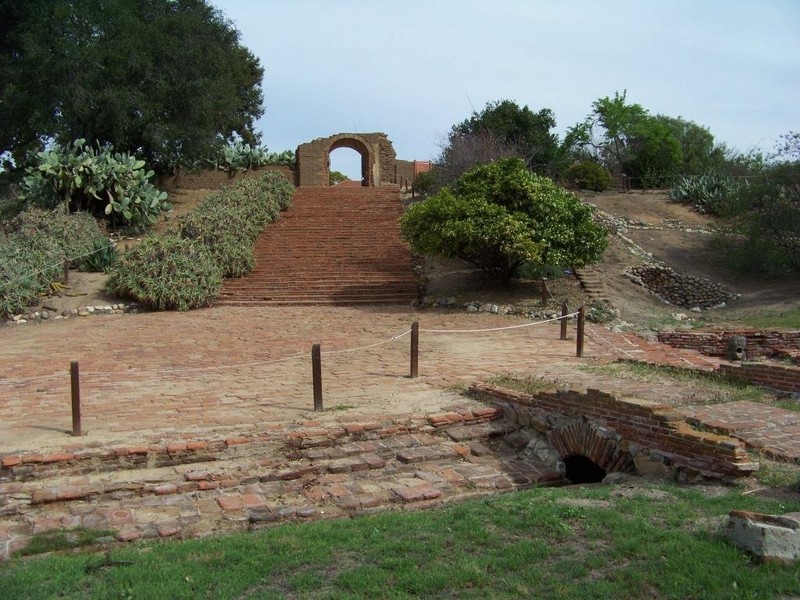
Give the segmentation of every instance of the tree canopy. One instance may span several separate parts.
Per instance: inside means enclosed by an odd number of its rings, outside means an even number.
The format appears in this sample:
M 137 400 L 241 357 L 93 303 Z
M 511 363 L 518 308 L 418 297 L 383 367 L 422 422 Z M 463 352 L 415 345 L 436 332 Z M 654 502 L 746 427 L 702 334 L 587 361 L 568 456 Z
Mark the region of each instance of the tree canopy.
M 135 153 L 162 171 L 209 154 L 221 144 L 237 139 L 256 144 L 254 121 L 263 114 L 262 69 L 258 59 L 239 43 L 239 31 L 205 0 L 27 0 L 0 0 L 0 153 L 10 153 L 19 166 L 27 154 L 53 140 L 66 143 L 81 137 L 91 144 L 112 144 L 118 149 Z
M 520 158 L 507 158 L 473 168 L 456 181 L 452 188 L 446 188 L 409 208 L 401 219 L 401 231 L 416 252 L 449 258 L 457 257 L 475 264 L 488 273 L 507 282 L 519 266 L 527 262 L 558 266 L 581 266 L 597 262 L 608 245 L 604 230 L 592 222 L 592 207 L 583 203 L 572 193 L 556 185 L 552 180 L 532 173 Z

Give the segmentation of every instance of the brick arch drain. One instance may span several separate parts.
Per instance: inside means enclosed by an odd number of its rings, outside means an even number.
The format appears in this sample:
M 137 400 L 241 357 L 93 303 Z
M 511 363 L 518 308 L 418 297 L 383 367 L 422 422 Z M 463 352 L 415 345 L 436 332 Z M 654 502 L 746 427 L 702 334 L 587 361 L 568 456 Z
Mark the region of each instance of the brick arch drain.
M 553 428 L 548 432 L 548 440 L 559 454 L 564 464 L 566 478 L 574 483 L 589 483 L 602 481 L 607 473 L 620 472 L 635 473 L 634 461 L 629 452 L 621 447 L 610 430 L 594 425 L 584 418 L 581 418 Z

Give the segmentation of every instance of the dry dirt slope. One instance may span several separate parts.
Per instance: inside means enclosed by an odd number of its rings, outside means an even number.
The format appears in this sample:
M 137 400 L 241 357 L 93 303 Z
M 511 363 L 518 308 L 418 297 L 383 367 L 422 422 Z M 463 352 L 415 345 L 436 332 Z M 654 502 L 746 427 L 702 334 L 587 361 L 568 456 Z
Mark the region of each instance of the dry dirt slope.
M 654 258 L 682 274 L 702 277 L 724 285 L 742 296 L 723 309 L 704 311 L 697 319 L 711 323 L 735 323 L 747 316 L 782 313 L 800 307 L 800 273 L 792 273 L 781 276 L 765 276 L 760 273 L 738 273 L 727 266 L 724 259 L 715 248 L 711 231 L 721 224 L 714 218 L 696 213 L 689 206 L 669 201 L 666 192 L 646 192 L 642 193 L 609 193 L 586 196 L 586 200 L 595 204 L 600 210 L 626 220 L 630 224 L 621 232 L 623 236 L 651 254 Z M 648 321 L 669 321 L 673 313 L 688 311 L 664 304 L 651 294 L 627 280 L 621 275 L 628 266 L 644 262 L 620 236 L 613 236 L 612 242 L 603 262 L 595 267 L 606 287 L 606 293 L 615 305 L 620 308 L 624 320 L 637 322 Z

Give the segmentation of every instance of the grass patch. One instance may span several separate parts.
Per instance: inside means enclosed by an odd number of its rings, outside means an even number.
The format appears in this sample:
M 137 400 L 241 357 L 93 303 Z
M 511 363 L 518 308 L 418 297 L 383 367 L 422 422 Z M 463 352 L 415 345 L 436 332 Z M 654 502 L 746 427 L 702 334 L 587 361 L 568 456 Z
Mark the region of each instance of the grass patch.
M 759 482 L 765 486 L 777 488 L 789 488 L 794 490 L 800 492 L 800 465 L 782 461 L 777 461 L 769 458 L 758 452 L 753 460 L 760 464 L 760 468 L 755 475 Z
M 35 555 L 84 547 L 115 540 L 116 531 L 111 530 L 80 528 L 66 530 L 55 530 L 36 534 L 25 548 L 20 551 L 20 555 Z
M 773 598 L 800 593 L 800 566 L 761 565 L 724 541 L 720 527 L 730 509 L 742 509 L 777 514 L 800 510 L 800 504 L 742 495 L 734 488 L 684 488 L 669 484 L 637 485 L 531 490 L 453 504 L 441 509 L 412 513 L 388 513 L 345 520 L 292 523 L 253 532 L 196 540 L 129 545 L 102 556 L 86 553 L 15 559 L 0 566 L 0 588 L 8 598 L 327 598 L 677 598 Z
M 604 365 L 587 365 L 579 367 L 586 372 L 603 374 L 622 379 L 644 382 L 655 386 L 684 387 L 694 390 L 688 402 L 695 405 L 716 404 L 737 401 L 748 401 L 765 403 L 775 405 L 775 396 L 761 388 L 748 383 L 728 379 L 717 373 L 707 373 L 694 370 L 662 365 L 657 366 L 643 363 L 623 361 Z
M 525 377 L 521 377 L 509 374 L 500 374 L 492 377 L 486 380 L 487 384 L 510 388 L 525 393 L 533 394 L 541 392 L 554 392 L 560 389 L 565 389 L 569 387 L 564 381 L 543 377 L 537 377 L 531 376 Z
M 746 317 L 741 319 L 741 323 L 747 325 L 757 328 L 779 328 L 796 329 L 800 328 L 800 307 L 794 309 L 779 313 Z

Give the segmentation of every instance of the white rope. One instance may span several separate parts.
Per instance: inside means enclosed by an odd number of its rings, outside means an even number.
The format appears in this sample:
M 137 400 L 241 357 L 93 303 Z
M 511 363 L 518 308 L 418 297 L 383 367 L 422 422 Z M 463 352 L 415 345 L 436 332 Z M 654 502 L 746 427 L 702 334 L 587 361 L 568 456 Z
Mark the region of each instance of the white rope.
M 579 315 L 579 313 L 577 312 L 549 319 L 516 325 L 510 326 L 480 329 L 460 330 L 448 330 L 422 329 L 418 330 L 421 332 L 438 334 L 447 333 L 478 333 L 500 331 L 516 329 L 540 325 L 545 323 L 557 321 Z
M 371 348 L 390 343 L 399 339 L 411 333 L 411 329 L 406 331 L 391 338 L 368 345 L 359 347 L 339 350 L 329 351 L 321 351 L 322 354 L 331 355 L 336 354 L 340 354 L 358 351 Z
M 64 262 L 72 262 L 85 257 L 90 256 L 98 252 L 105 251 L 106 246 L 78 256 L 63 259 L 60 263 L 47 266 L 37 271 L 20 276 L 15 279 L 0 282 L 5 286 L 8 286 L 31 277 L 34 277 L 51 269 L 63 268 Z

